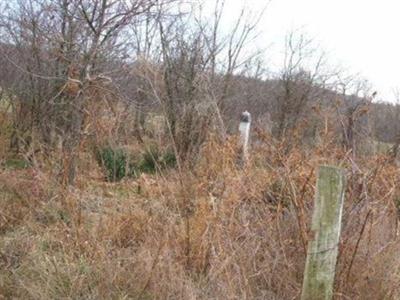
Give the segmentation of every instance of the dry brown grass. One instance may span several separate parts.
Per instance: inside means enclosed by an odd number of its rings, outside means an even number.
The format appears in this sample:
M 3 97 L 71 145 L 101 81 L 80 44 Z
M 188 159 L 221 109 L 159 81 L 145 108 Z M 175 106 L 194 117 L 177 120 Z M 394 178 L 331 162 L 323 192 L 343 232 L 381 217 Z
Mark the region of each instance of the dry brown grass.
M 335 288 L 335 299 L 398 299 L 400 295 L 399 278 L 400 274 L 399 241 L 397 234 L 400 172 L 385 156 L 360 158 L 355 162 L 333 144 L 326 142 L 307 150 L 296 146 L 285 155 L 281 155 L 285 146 L 274 142 L 267 134 L 259 133 L 258 142 L 252 149 L 252 159 L 244 169 L 237 166 L 236 143 L 234 139 L 221 143 L 211 137 L 203 149 L 194 170 L 171 171 L 156 175 L 142 175 L 138 180 L 128 180 L 118 183 L 106 183 L 86 172 L 81 173 L 76 189 L 66 190 L 57 185 L 51 172 L 35 170 L 2 170 L 0 176 L 0 298 L 36 299 L 298 299 L 301 290 L 309 223 L 313 203 L 316 170 L 319 164 L 329 163 L 341 166 L 347 170 L 348 186 Z

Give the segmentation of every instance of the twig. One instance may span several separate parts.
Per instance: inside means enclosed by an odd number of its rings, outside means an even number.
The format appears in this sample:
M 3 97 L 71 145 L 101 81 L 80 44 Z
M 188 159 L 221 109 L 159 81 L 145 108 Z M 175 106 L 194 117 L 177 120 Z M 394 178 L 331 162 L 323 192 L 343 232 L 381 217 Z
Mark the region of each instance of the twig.
M 360 234 L 357 241 L 355 250 L 354 250 L 350 264 L 347 274 L 346 279 L 346 281 L 348 281 L 351 269 L 357 252 L 359 245 L 360 242 L 364 231 L 369 217 L 372 211 L 371 209 L 370 209 L 367 214 L 364 221 Z

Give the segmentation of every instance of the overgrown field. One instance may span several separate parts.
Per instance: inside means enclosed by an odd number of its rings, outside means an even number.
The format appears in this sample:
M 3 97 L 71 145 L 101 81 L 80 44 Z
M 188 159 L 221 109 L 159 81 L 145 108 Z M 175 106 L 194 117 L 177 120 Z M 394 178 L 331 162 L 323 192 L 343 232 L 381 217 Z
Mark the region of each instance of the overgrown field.
M 2 163 L 0 174 L 0 298 L 5 299 L 299 299 L 301 289 L 315 186 L 317 167 L 322 164 L 331 164 L 343 167 L 346 171 L 348 184 L 335 287 L 335 299 L 400 299 L 400 245 L 398 235 L 398 218 L 400 206 L 400 170 L 390 158 L 384 155 L 362 157 L 353 162 L 349 155 L 327 142 L 305 150 L 300 147 L 295 147 L 283 155 L 282 145 L 266 134 L 259 134 L 257 144 L 252 147 L 250 163 L 242 168 L 237 162 L 236 138 L 223 141 L 210 137 L 201 150 L 199 158 L 190 169 L 184 166 L 161 169 L 151 173 L 145 172 L 114 182 L 107 182 L 93 155 L 85 152 L 80 153 L 79 174 L 76 187 L 67 189 L 58 183 L 48 162 L 44 161 L 40 167 Z
M 300 299 L 308 243 L 315 236 L 310 227 L 319 165 L 331 165 L 343 169 L 347 183 L 334 290 L 334 299 L 400 299 L 400 91 L 394 91 L 393 103 L 387 103 L 370 82 L 360 74 L 353 74 L 350 65 L 339 66 L 340 56 L 332 60 L 316 41 L 299 27 L 280 36 L 261 34 L 269 31 L 264 20 L 269 18 L 270 1 L 218 1 L 189 0 L 0 0 L 0 299 L 161 299 L 277 299 L 281 300 Z M 314 253 L 336 249 L 336 243 Z M 249 150 L 239 144 L 250 139 Z

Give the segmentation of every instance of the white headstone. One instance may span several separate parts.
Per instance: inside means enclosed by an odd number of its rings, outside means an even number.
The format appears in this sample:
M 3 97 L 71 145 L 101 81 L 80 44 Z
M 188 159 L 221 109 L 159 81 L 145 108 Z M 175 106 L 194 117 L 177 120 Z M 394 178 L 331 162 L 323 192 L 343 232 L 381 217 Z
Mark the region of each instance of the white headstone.
M 248 159 L 248 147 L 250 132 L 251 118 L 251 114 L 247 111 L 246 111 L 242 113 L 239 127 L 240 135 L 240 140 L 242 144 L 243 150 L 243 161 L 247 161 Z

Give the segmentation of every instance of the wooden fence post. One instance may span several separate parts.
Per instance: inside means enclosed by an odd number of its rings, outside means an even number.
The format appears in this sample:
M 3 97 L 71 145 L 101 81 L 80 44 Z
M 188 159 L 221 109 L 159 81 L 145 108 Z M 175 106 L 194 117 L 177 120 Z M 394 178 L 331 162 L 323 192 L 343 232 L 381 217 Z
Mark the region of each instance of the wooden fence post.
M 311 228 L 313 236 L 308 245 L 308 250 L 306 264 L 304 274 L 303 286 L 301 300 L 309 300 L 332 299 L 333 293 L 333 287 L 340 234 L 345 188 L 345 177 L 342 170 L 331 166 L 320 166 L 318 175 L 316 196 Z
M 246 163 L 248 159 L 248 147 L 250 131 L 251 119 L 251 115 L 248 111 L 244 111 L 241 116 L 239 128 L 240 134 L 240 139 L 242 146 L 242 159 L 243 163 Z

